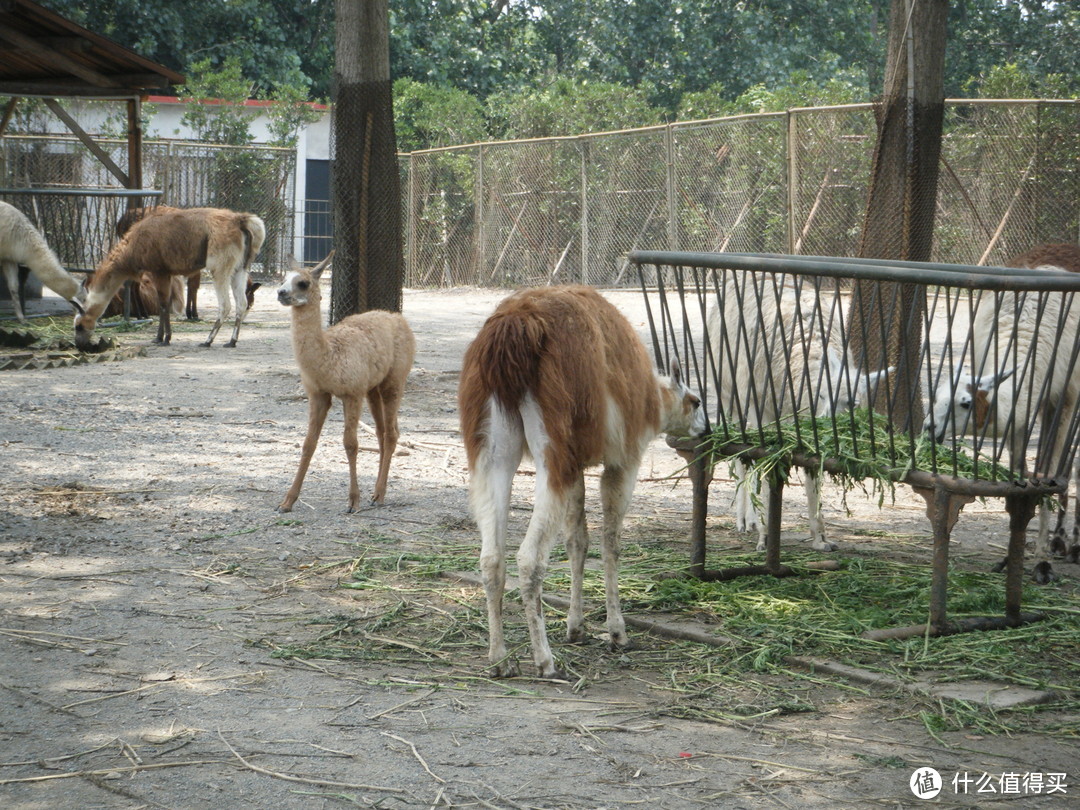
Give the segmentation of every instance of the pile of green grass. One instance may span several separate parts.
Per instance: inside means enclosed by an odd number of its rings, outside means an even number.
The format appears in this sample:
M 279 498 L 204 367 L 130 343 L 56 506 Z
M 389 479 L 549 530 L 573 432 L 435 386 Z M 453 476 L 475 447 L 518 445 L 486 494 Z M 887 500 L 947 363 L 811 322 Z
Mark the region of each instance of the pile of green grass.
M 835 417 L 835 421 L 822 418 L 804 417 L 741 430 L 719 425 L 707 438 L 714 460 L 731 461 L 739 456 L 724 449 L 733 443 L 761 446 L 768 452 L 749 469 L 749 479 L 756 483 L 766 476 L 775 474 L 786 480 L 791 457 L 796 453 L 836 460 L 842 471 L 828 474 L 847 491 L 868 488 L 881 499 L 894 492 L 896 483 L 912 470 L 938 472 L 962 478 L 989 481 L 1008 481 L 1016 478 L 1009 468 L 980 456 L 975 458 L 965 447 L 957 446 L 955 453 L 950 446 L 933 442 L 921 433 L 913 439 L 903 434 L 892 434 L 884 416 L 864 407 Z

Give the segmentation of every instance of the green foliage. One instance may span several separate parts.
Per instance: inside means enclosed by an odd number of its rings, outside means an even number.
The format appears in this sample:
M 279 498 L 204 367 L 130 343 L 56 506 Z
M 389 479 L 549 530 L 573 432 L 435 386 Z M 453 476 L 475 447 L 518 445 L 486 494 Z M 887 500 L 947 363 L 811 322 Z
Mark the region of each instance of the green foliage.
M 204 142 L 233 145 L 246 145 L 253 140 L 249 127 L 257 114 L 245 108 L 245 102 L 252 96 L 253 86 L 243 75 L 239 61 L 234 58 L 228 59 L 220 69 L 215 70 L 211 59 L 207 58 L 192 64 L 193 75 L 189 76 L 182 101 L 188 102 L 182 122 L 194 130 L 197 139 Z
M 481 141 L 487 137 L 483 107 L 476 97 L 462 90 L 421 83 L 409 78 L 401 78 L 394 83 L 393 92 L 395 128 L 399 151 L 405 152 Z
M 527 138 L 566 135 L 631 128 L 662 123 L 662 111 L 651 105 L 644 90 L 611 83 L 583 81 L 561 77 L 541 89 L 526 93 L 516 92 L 501 92 L 488 99 L 488 112 L 494 136 L 504 138 Z

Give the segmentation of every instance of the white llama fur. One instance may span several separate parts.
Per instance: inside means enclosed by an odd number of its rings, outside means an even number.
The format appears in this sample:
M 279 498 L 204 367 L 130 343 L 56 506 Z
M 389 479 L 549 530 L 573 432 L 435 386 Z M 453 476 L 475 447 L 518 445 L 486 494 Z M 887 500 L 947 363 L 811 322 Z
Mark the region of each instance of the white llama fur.
M 26 321 L 19 297 L 19 265 L 25 266 L 49 288 L 69 301 L 77 300 L 80 289 L 80 282 L 64 269 L 42 235 L 22 212 L 6 202 L 0 202 L 0 262 L 12 301 L 15 315 L 19 321 Z
M 834 344 L 839 343 L 841 312 L 823 304 L 817 312 L 809 292 L 799 296 L 789 285 L 780 289 L 773 277 L 734 272 L 727 274 L 722 294 L 723 312 L 715 301 L 706 316 L 709 339 L 722 388 L 717 393 L 725 414 L 730 417 L 744 412 L 748 428 L 807 413 L 823 418 L 858 407 L 862 398 L 875 388 L 892 369 L 865 374 L 844 363 Z M 759 498 L 743 461 L 734 462 L 736 531 L 758 530 L 758 551 L 765 550 L 770 484 L 762 477 Z M 835 550 L 836 546 L 826 539 L 821 504 L 819 471 L 803 470 L 812 547 L 817 550 Z

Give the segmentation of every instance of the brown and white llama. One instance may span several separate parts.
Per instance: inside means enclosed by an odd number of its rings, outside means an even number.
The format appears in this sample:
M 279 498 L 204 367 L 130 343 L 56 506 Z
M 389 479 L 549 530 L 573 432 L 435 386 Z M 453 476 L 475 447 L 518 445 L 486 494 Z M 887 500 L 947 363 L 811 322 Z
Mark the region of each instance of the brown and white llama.
M 8 203 L 0 201 L 0 261 L 11 299 L 15 316 L 20 321 L 26 321 L 23 309 L 23 291 L 26 275 L 20 278 L 19 265 L 24 266 L 52 290 L 74 304 L 80 293 L 80 282 L 64 268 L 41 234 L 21 211 Z
M 237 309 L 232 336 L 226 347 L 235 346 L 247 305 L 246 287 L 249 267 L 265 241 L 265 225 L 257 215 L 213 208 L 193 208 L 164 211 L 139 220 L 111 250 L 87 282 L 86 302 L 75 319 L 75 343 L 82 349 L 89 349 L 98 319 L 124 281 L 137 279 L 144 271 L 152 274 L 161 291 L 157 342 L 167 345 L 171 339 L 171 315 L 167 300 L 169 276 L 188 276 L 206 269 L 214 280 L 219 304 L 218 317 L 203 345 L 210 346 L 231 311 L 229 297 L 230 289 Z
M 592 287 L 566 286 L 524 290 L 502 301 L 465 353 L 459 390 L 460 418 L 471 478 L 469 500 L 481 534 L 480 565 L 487 599 L 489 628 L 489 660 L 497 677 L 519 674 L 517 662 L 509 659 L 504 639 L 502 611 L 506 572 L 508 518 L 513 478 L 524 453 L 530 453 L 536 465 L 534 507 L 527 531 L 517 554 L 520 588 L 534 659 L 540 678 L 562 677 L 549 647 L 541 605 L 542 586 L 552 546 L 564 526 L 571 571 L 571 599 L 567 622 L 567 639 L 573 643 L 585 640 L 582 579 L 588 543 L 584 507 L 584 468 L 602 463 L 603 555 L 609 644 L 612 649 L 629 647 L 618 595 L 617 568 L 620 532 L 644 451 L 660 431 L 677 435 L 701 435 L 706 423 L 698 398 L 683 385 L 678 364 L 673 362 L 670 377 L 659 377 L 631 324 Z
M 186 298 L 182 290 L 180 297 L 184 299 L 184 308 L 178 312 L 174 291 L 174 304 L 171 310 L 176 314 L 182 314 L 189 320 L 199 320 L 197 305 L 198 291 L 201 285 L 202 271 L 187 276 L 186 291 Z M 160 205 L 159 206 L 130 208 L 117 220 L 116 231 L 118 236 L 122 238 L 134 223 L 148 216 L 181 210 L 170 206 Z M 261 287 L 261 283 L 248 280 L 246 286 L 246 298 L 249 310 L 254 306 L 254 293 Z M 144 306 L 144 312 L 135 317 L 144 317 L 148 314 L 157 314 L 160 305 L 156 302 L 152 305 Z M 122 313 L 122 309 L 118 312 L 113 312 L 115 306 L 111 305 L 106 311 L 106 315 Z M 144 288 L 143 282 L 140 282 L 140 289 Z M 148 274 L 144 272 L 144 280 Z
M 333 397 L 340 398 L 344 409 L 344 443 L 350 471 L 348 513 L 356 512 L 360 500 L 356 464 L 358 448 L 357 430 L 363 402 L 366 397 L 374 421 L 379 449 L 379 466 L 372 502 L 381 504 L 385 497 L 389 468 L 399 435 L 397 416 L 415 351 L 415 338 L 405 318 L 400 313 L 378 310 L 348 316 L 326 330 L 322 328 L 320 276 L 332 260 L 332 254 L 311 270 L 297 269 L 289 273 L 277 291 L 279 303 L 291 307 L 292 339 L 294 352 L 309 403 L 309 420 L 298 469 L 290 487 L 278 508 L 282 512 L 289 512 L 297 500 Z

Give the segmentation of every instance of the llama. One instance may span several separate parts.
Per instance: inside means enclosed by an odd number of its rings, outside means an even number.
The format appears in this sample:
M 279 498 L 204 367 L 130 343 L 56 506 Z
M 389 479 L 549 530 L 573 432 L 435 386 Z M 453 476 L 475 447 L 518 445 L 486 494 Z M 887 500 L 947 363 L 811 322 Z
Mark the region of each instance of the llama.
M 146 318 L 155 316 L 160 312 L 159 290 L 154 278 L 150 273 L 143 273 L 136 284 L 132 286 L 130 304 L 130 315 L 134 318 Z M 168 297 L 170 310 L 173 315 L 183 315 L 184 285 L 181 277 L 171 275 Z M 114 295 L 103 312 L 101 318 L 124 315 L 124 298 L 122 289 Z
M 230 312 L 229 292 L 231 288 L 237 311 L 231 339 L 224 346 L 235 347 L 247 304 L 245 292 L 248 269 L 265 240 L 265 227 L 261 219 L 253 214 L 211 208 L 170 209 L 139 220 L 110 251 L 86 284 L 88 292 L 85 303 L 75 318 L 75 342 L 80 349 L 87 350 L 92 344 L 93 331 L 108 302 L 126 280 L 135 280 L 145 271 L 151 272 L 161 291 L 168 276 L 189 276 L 206 268 L 213 278 L 219 302 L 219 314 L 203 346 L 210 346 Z M 157 342 L 167 346 L 171 339 L 171 318 L 166 296 L 161 296 Z
M 700 435 L 706 426 L 699 399 L 683 385 L 677 362 L 670 378 L 658 376 L 630 323 L 601 295 L 590 287 L 564 286 L 521 291 L 502 301 L 465 353 L 459 390 L 459 412 L 470 473 L 470 502 L 481 536 L 480 566 L 487 600 L 489 627 L 489 659 L 497 678 L 519 674 L 518 664 L 508 658 L 503 632 L 502 607 L 506 573 L 506 550 L 512 481 L 524 453 L 529 452 L 536 465 L 534 509 L 517 557 L 521 592 L 536 668 L 541 678 L 562 678 L 549 646 L 541 604 L 542 586 L 551 547 L 564 524 L 571 571 L 571 602 L 567 620 L 567 640 L 577 643 L 585 639 L 582 580 L 588 542 L 584 508 L 584 467 L 602 463 L 601 494 L 603 509 L 603 553 L 609 646 L 613 649 L 630 646 L 619 602 L 617 572 L 620 531 L 644 450 L 659 432 Z
M 357 511 L 360 498 L 356 469 L 358 445 L 357 431 L 363 400 L 367 399 L 375 426 L 379 449 L 379 469 L 371 502 L 379 504 L 384 502 L 390 463 L 399 436 L 397 415 L 415 352 L 415 338 L 405 318 L 399 313 L 377 310 L 349 316 L 326 330 L 322 329 L 319 281 L 322 272 L 331 262 L 332 254 L 312 270 L 293 269 L 276 292 L 279 302 L 291 308 L 292 337 L 294 352 L 309 403 L 309 423 L 296 476 L 278 508 L 282 512 L 290 512 L 298 497 L 333 397 L 342 400 L 345 415 L 344 442 L 350 473 L 348 513 Z
M 118 237 L 123 237 L 135 222 L 152 215 L 183 210 L 165 205 L 129 208 L 117 221 L 116 230 Z M 198 291 L 201 285 L 202 272 L 190 274 L 187 278 L 185 303 L 182 311 L 177 311 L 175 305 L 173 311 L 177 314 L 183 314 L 187 320 L 194 321 L 199 320 L 197 305 Z M 254 293 L 262 286 L 260 282 L 255 282 L 248 278 L 246 286 L 246 298 L 249 311 L 254 306 Z M 159 306 L 146 307 L 145 314 L 158 312 Z M 120 314 L 111 312 L 114 308 L 111 304 L 106 314 Z
M 25 275 L 20 276 L 19 265 L 25 266 L 47 286 L 55 292 L 76 305 L 80 292 L 80 282 L 65 270 L 40 233 L 20 210 L 5 202 L 0 202 L 0 261 L 11 299 L 15 316 L 21 323 L 26 321 L 23 306 Z
M 1022 423 L 1036 416 L 1042 430 L 1054 437 L 1043 467 L 1054 470 L 1066 449 L 1068 425 L 1055 425 L 1056 418 L 1069 419 L 1080 398 L 1080 363 L 1072 351 L 1080 336 L 1076 305 L 1068 306 L 1062 293 L 1008 293 L 1000 295 L 983 293 L 970 326 L 974 372 L 965 372 L 962 359 L 951 380 L 942 380 L 933 393 L 923 429 L 941 444 L 951 434 L 1002 437 L 1012 463 L 1024 473 L 1029 426 Z M 1042 585 L 1057 578 L 1048 557 L 1066 555 L 1072 560 L 1080 555 L 1078 543 L 1066 552 L 1063 507 L 1052 540 L 1047 507 L 1040 504 L 1033 579 Z M 1080 271 L 1080 244 L 1043 244 L 1009 261 L 1010 266 Z M 1039 338 L 1040 329 L 1057 329 L 1055 345 L 1047 347 Z M 1044 399 L 1038 414 L 1033 414 L 1032 391 Z M 1071 479 L 1079 479 L 1075 461 Z M 997 362 L 1006 363 L 1004 368 L 992 368 Z M 1003 384 L 1019 371 L 1012 384 Z
M 777 287 L 773 278 L 731 274 L 726 280 L 722 293 L 723 311 L 715 301 L 706 318 L 712 356 L 717 366 L 720 389 L 717 394 L 727 418 L 745 417 L 747 429 L 808 413 L 822 419 L 856 408 L 894 368 L 864 374 L 844 362 L 833 344 L 839 340 L 839 312 L 797 294 L 791 287 Z M 770 484 L 763 476 L 760 496 L 755 495 L 745 462 L 737 460 L 732 464 L 736 483 L 735 504 L 737 532 L 758 530 L 757 551 L 765 551 L 767 527 L 767 508 Z M 826 539 L 821 504 L 819 470 L 804 470 L 812 549 L 834 551 L 837 546 Z

